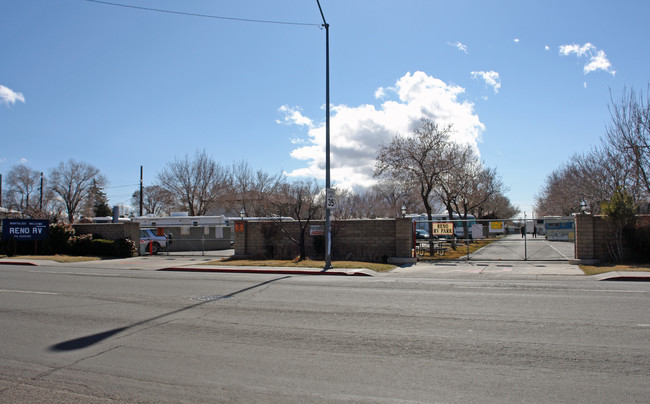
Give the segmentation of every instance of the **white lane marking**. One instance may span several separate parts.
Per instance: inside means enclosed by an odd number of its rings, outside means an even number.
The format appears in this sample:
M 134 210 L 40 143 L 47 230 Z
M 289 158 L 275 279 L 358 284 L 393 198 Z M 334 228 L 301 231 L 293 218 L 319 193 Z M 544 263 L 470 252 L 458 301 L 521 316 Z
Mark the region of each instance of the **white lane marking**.
M 14 290 L 0 289 L 0 292 L 16 293 L 33 294 L 52 295 L 58 295 L 58 293 L 50 292 L 30 291 L 18 290 Z
M 84 276 L 90 276 L 111 277 L 119 277 L 123 275 L 118 274 L 112 274 L 90 273 L 69 272 L 47 271 L 28 271 L 32 273 L 59 274 L 67 275 Z
M 547 245 L 556 252 L 563 257 L 563 258 L 568 260 L 569 258 L 568 256 L 564 254 L 552 245 L 550 244 Z

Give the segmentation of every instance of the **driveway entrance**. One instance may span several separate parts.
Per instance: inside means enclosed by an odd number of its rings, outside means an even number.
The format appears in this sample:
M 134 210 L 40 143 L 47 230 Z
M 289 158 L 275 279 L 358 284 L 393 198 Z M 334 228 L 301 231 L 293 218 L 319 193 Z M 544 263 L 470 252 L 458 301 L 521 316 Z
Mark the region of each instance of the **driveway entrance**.
M 574 243 L 569 241 L 549 241 L 542 237 L 533 238 L 516 235 L 507 235 L 502 238 L 471 254 L 469 260 L 513 260 L 566 261 L 574 258 Z

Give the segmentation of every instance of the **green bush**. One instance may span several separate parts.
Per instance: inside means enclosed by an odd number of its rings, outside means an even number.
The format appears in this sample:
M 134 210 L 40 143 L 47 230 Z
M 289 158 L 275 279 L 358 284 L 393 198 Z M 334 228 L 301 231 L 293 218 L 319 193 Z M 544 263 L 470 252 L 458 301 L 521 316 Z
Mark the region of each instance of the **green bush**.
M 129 250 L 130 246 L 125 246 L 123 242 L 94 238 L 93 235 L 87 234 L 85 235 L 75 236 L 70 239 L 70 251 L 72 255 L 83 256 L 114 257 L 112 256 L 129 256 L 125 250 Z
M 79 256 L 120 257 L 130 257 L 137 254 L 137 246 L 135 242 L 129 239 L 107 240 L 99 238 L 95 235 L 88 234 L 76 236 L 72 226 L 62 223 L 51 223 L 48 239 L 38 243 L 37 249 L 39 254 L 67 254 Z M 34 242 L 17 242 L 14 238 L 6 240 L 0 240 L 0 254 L 11 256 L 22 254 L 33 254 L 35 247 Z
M 13 257 L 12 256 L 17 256 L 17 243 L 15 239 L 14 238 L 10 238 L 7 243 L 6 252 L 7 256 Z
M 75 236 L 71 237 L 68 241 L 68 250 L 71 255 L 80 256 L 84 256 L 93 255 L 91 251 L 92 234 L 83 234 L 85 235 Z
M 646 223 L 643 227 L 639 225 L 625 229 L 624 234 L 624 242 L 627 247 L 626 252 L 627 256 L 634 262 L 639 263 L 646 263 L 650 262 L 650 224 Z
M 90 248 L 90 255 L 103 257 L 114 256 L 114 241 L 110 240 L 100 239 L 96 239 L 91 241 Z
M 53 254 L 68 254 L 70 251 L 70 239 L 75 235 L 75 231 L 69 224 L 63 223 L 51 223 L 49 230 L 49 235 L 48 239 L 50 247 L 50 252 Z
M 135 242 L 129 239 L 124 238 L 122 239 L 118 239 L 113 242 L 113 256 L 118 257 L 130 257 L 136 255 L 137 251 L 137 247 Z
M 0 240 L 0 254 L 4 254 L 11 257 L 19 255 L 32 254 L 34 253 L 35 245 L 33 241 L 18 241 L 13 238 L 11 238 L 4 240 Z

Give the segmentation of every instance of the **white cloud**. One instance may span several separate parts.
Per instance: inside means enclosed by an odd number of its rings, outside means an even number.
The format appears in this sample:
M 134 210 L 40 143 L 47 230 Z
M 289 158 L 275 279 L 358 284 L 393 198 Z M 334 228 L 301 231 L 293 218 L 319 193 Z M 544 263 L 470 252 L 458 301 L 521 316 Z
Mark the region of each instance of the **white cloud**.
M 498 93 L 498 91 L 501 86 L 501 81 L 498 72 L 492 71 L 486 72 L 488 71 L 474 71 L 470 73 L 474 79 L 482 78 L 485 82 L 485 83 L 493 88 L 495 93 Z
M 591 43 L 587 43 L 581 46 L 577 44 L 565 45 L 560 45 L 560 53 L 566 56 L 575 53 L 577 56 L 582 57 L 589 52 L 596 49 Z
M 18 163 L 21 164 L 25 164 L 29 161 L 24 157 L 20 158 L 22 159 L 19 159 Z
M 284 118 L 276 120 L 276 123 L 281 124 L 294 125 L 307 126 L 309 127 L 314 126 L 312 120 L 302 114 L 300 107 L 291 107 L 284 105 L 277 110 L 284 114 Z
M 612 66 L 605 53 L 603 50 L 598 50 L 592 43 L 587 43 L 582 46 L 577 44 L 564 45 L 560 46 L 559 54 L 566 56 L 573 54 L 577 55 L 579 57 L 588 57 L 589 59 L 588 63 L 583 67 L 584 75 L 597 70 L 601 70 L 609 73 L 615 75 L 616 71 L 612 70 Z
M 591 56 L 588 64 L 584 66 L 584 70 L 585 74 L 598 70 L 602 70 L 610 73 L 615 76 L 615 71 L 610 68 L 612 67 L 611 63 L 607 58 L 604 51 L 600 50 L 596 54 Z
M 460 42 L 456 42 L 454 43 L 447 43 L 451 46 L 455 47 L 466 54 L 468 53 L 467 48 L 467 46 Z
M 408 73 L 396 81 L 394 87 L 383 88 L 384 95 L 391 98 L 385 101 L 378 107 L 368 104 L 356 106 L 332 105 L 331 126 L 331 176 L 333 184 L 348 188 L 372 186 L 376 181 L 373 177 L 376 155 L 379 145 L 387 143 L 397 134 L 408 136 L 414 122 L 424 117 L 430 118 L 442 125 L 453 123 L 454 130 L 453 139 L 457 142 L 470 145 L 478 152 L 477 144 L 485 128 L 474 111 L 474 104 L 466 101 L 460 101 L 459 97 L 465 90 L 460 87 L 451 85 L 419 71 L 412 74 Z M 322 179 L 325 175 L 325 127 L 323 123 L 308 128 L 308 143 L 292 150 L 291 157 L 307 162 L 306 167 L 292 171 L 287 175 L 295 177 L 305 176 Z
M 384 88 L 383 87 L 379 87 L 375 92 L 374 97 L 377 99 L 381 99 L 385 98 L 386 94 L 386 92 Z
M 7 104 L 15 104 L 16 101 L 25 102 L 25 99 L 22 93 L 18 92 L 14 92 L 14 91 L 0 84 L 0 104 L 4 103 Z
M 545 44 L 545 49 L 546 51 L 550 50 L 550 46 L 546 45 Z
M 519 43 L 520 41 L 520 39 L 518 38 L 516 38 L 512 40 L 516 43 Z

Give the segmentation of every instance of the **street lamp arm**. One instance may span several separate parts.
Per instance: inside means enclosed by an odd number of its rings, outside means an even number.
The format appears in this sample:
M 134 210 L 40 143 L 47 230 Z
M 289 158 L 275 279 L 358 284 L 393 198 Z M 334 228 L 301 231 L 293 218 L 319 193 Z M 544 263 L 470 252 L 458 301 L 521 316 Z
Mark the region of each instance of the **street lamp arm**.
M 321 6 L 319 0 L 317 0 L 317 2 L 319 9 L 323 22 L 323 26 L 326 28 L 330 27 L 329 26 L 329 24 L 327 23 Z

